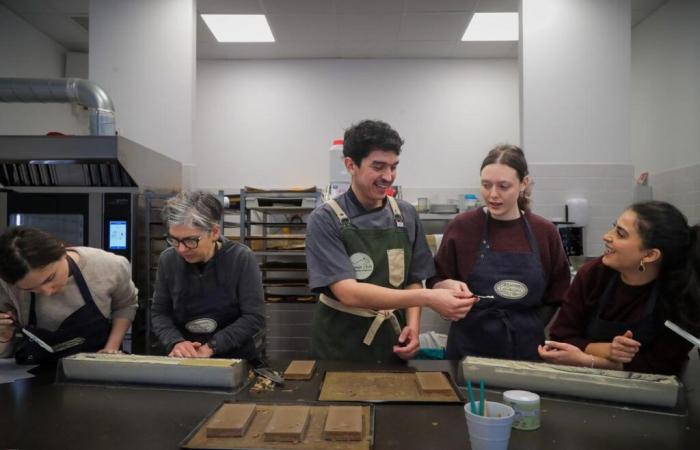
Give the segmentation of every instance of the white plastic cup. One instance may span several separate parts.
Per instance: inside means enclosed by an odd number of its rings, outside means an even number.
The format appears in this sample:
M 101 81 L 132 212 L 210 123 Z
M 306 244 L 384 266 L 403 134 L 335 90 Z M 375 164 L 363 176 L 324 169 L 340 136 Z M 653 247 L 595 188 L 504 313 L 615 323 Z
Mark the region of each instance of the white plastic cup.
M 514 410 L 509 406 L 502 403 L 487 401 L 486 404 L 488 412 L 488 416 L 482 416 L 471 413 L 471 403 L 467 403 L 464 407 L 467 423 L 470 442 L 472 450 L 507 450 L 514 416 Z M 475 402 L 475 407 L 478 412 L 479 402 Z

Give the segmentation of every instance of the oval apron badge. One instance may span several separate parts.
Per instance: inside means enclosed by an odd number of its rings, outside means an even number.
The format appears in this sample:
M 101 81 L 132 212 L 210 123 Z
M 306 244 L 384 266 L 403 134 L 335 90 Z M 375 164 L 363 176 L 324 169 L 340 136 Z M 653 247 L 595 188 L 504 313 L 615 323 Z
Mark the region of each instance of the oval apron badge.
M 374 268 L 373 262 L 369 255 L 359 252 L 350 256 L 350 260 L 355 270 L 356 274 L 356 279 L 361 280 L 367 279 L 372 273 Z
M 217 323 L 215 320 L 208 318 L 201 318 L 186 322 L 185 327 L 190 333 L 210 333 L 214 332 L 217 328 Z
M 504 298 L 514 300 L 518 300 L 523 298 L 527 295 L 528 291 L 527 287 L 524 283 L 514 280 L 502 280 L 494 285 L 494 291 L 500 296 Z

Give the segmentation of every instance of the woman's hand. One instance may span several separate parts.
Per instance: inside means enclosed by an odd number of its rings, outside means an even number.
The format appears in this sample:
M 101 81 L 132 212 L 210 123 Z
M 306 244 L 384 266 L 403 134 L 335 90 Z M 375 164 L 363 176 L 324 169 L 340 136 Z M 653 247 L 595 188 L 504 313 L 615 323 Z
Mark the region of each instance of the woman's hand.
M 583 366 L 590 367 L 593 356 L 585 353 L 577 347 L 570 344 L 547 340 L 544 345 L 538 346 L 538 352 L 541 358 L 547 362 L 557 364 L 577 366 Z
M 173 357 L 179 357 L 192 358 L 201 357 L 198 354 L 198 349 L 203 345 L 198 342 L 185 341 L 181 341 L 176 344 L 171 351 L 168 356 Z
M 98 353 L 113 354 L 120 354 L 124 353 L 118 348 L 117 349 L 109 348 L 106 347 L 98 351 Z
M 9 342 L 14 334 L 15 330 L 16 319 L 14 314 L 11 310 L 6 312 L 0 312 L 0 340 L 4 343 Z
M 641 343 L 633 339 L 633 334 L 629 329 L 623 335 L 614 337 L 611 346 L 609 359 L 616 362 L 623 363 L 630 363 L 632 360 L 639 351 L 641 347 Z

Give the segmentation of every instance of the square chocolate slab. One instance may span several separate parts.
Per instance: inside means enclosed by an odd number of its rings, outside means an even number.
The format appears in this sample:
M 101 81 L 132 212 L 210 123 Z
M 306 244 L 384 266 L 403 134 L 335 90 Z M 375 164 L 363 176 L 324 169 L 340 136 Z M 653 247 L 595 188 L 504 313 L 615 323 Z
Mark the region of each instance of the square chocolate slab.
M 273 414 L 264 431 L 264 437 L 265 441 L 289 442 L 301 442 L 304 438 L 305 433 L 309 423 L 310 413 L 310 408 L 307 406 L 277 406 L 274 410 Z
M 221 407 L 210 419 L 206 425 L 207 437 L 240 437 L 244 436 L 252 421 L 256 411 L 256 404 L 225 403 Z
M 453 393 L 453 389 L 444 373 L 440 372 L 416 372 L 416 377 L 419 388 L 422 393 L 432 393 L 449 394 Z
M 285 371 L 283 377 L 287 380 L 308 380 L 312 378 L 315 370 L 316 362 L 315 360 L 293 360 L 289 365 Z
M 362 406 L 329 406 L 323 433 L 323 438 L 327 440 L 338 441 L 358 441 L 362 439 L 363 433 Z

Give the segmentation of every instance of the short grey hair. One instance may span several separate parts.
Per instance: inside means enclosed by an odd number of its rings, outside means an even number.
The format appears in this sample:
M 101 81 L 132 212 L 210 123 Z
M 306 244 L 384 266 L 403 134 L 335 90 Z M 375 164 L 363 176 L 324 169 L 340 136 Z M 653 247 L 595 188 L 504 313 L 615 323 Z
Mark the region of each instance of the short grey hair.
M 207 231 L 211 231 L 214 225 L 219 225 L 223 211 L 223 206 L 220 200 L 214 195 L 208 192 L 202 191 L 186 191 L 180 193 L 166 201 L 162 211 L 162 218 L 167 227 L 178 225 L 196 228 Z

